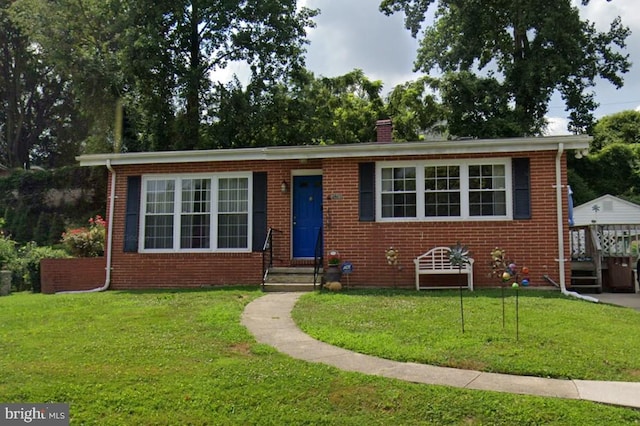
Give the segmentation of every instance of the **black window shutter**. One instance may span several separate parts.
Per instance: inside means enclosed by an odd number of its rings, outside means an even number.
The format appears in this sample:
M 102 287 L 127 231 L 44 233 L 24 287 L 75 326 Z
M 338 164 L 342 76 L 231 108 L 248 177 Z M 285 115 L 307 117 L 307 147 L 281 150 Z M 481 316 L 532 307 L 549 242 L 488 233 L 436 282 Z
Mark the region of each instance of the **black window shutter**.
M 124 252 L 138 252 L 139 225 L 139 220 L 141 196 L 141 176 L 129 176 L 127 179 L 127 191 L 125 217 L 124 250 Z
M 375 163 L 371 162 L 372 163 L 359 163 L 359 217 L 360 221 L 375 221 Z
M 531 200 L 530 177 L 530 158 L 515 158 L 512 160 L 513 174 L 513 201 L 514 219 L 531 219 Z
M 267 172 L 253 172 L 253 199 L 252 232 L 252 251 L 262 251 L 267 231 Z

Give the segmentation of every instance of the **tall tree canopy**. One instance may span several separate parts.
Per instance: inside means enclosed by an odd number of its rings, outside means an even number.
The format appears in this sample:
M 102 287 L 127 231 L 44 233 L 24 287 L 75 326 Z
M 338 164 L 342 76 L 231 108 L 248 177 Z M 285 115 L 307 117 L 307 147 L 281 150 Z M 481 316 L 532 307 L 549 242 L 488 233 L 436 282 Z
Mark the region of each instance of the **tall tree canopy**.
M 557 89 L 565 102 L 570 120 L 569 129 L 577 134 L 588 131 L 595 120 L 592 113 L 597 106 L 590 88 L 594 86 L 597 78 L 608 80 L 618 88 L 623 84 L 622 74 L 626 73 L 630 66 L 628 55 L 621 53 L 630 30 L 622 25 L 619 18 L 614 20 L 606 32 L 598 32 L 593 23 L 581 19 L 578 8 L 569 0 L 437 0 L 382 0 L 380 8 L 386 15 L 401 11 L 405 13 L 405 24 L 415 38 L 424 24 L 428 10 L 436 2 L 435 23 L 425 26 L 414 69 L 428 73 L 438 67 L 443 73 L 482 72 L 490 80 L 484 84 L 500 85 L 503 98 L 499 103 L 509 105 L 512 111 L 508 116 L 507 130 L 498 133 L 513 133 L 512 136 L 539 134 L 544 129 L 547 106 L 553 94 Z M 475 101 L 460 107 L 472 109 Z M 583 5 L 589 4 L 589 0 L 582 0 Z
M 597 151 L 608 145 L 615 143 L 640 144 L 640 111 L 629 110 L 623 111 L 603 117 L 596 123 L 593 133 L 593 139 L 591 143 L 591 149 Z
M 204 114 L 213 95 L 212 76 L 218 71 L 237 61 L 248 64 L 254 79 L 267 85 L 277 81 L 302 66 L 306 31 L 317 11 L 297 7 L 297 0 L 245 0 L 238 2 L 212 0 L 62 0 L 54 2 L 43 2 L 39 0 L 15 0 L 12 10 L 17 21 L 61 73 L 70 76 L 86 111 L 92 114 L 95 134 L 104 135 L 113 123 L 113 110 L 118 99 L 123 100 L 126 113 L 135 127 L 131 132 L 138 139 L 121 149 L 190 149 L 200 147 L 201 123 L 217 119 Z
M 443 132 L 443 121 L 445 117 L 442 107 L 436 100 L 431 89 L 431 82 L 429 78 L 424 77 L 417 80 L 397 85 L 388 96 L 386 108 L 387 116 L 393 117 L 393 136 L 395 141 L 417 141 L 425 138 L 425 134 L 430 132 L 439 135 Z
M 568 156 L 569 176 L 569 181 L 573 189 L 575 202 L 585 202 L 598 196 L 608 194 L 619 196 L 640 204 L 640 111 L 629 110 L 616 113 L 600 118 L 594 127 L 589 156 Z
M 357 69 L 343 75 L 331 78 L 323 77 L 316 78 L 310 71 L 301 70 L 293 75 L 285 82 L 264 88 L 261 81 L 253 81 L 245 88 L 236 81 L 228 84 L 216 91 L 217 99 L 213 107 L 220 112 L 219 119 L 208 127 L 206 139 L 209 148 L 220 147 L 227 148 L 276 145 L 333 144 L 368 142 L 375 139 L 375 121 L 385 115 L 383 100 L 380 95 L 382 81 L 370 81 L 361 70 Z
M 78 146 L 78 141 L 85 137 L 85 130 L 74 102 L 69 82 L 52 67 L 43 62 L 42 55 L 30 44 L 29 40 L 11 18 L 8 12 L 9 2 L 0 0 L 0 164 L 10 168 L 29 168 L 32 159 L 42 165 L 63 165 L 73 161 L 73 155 Z

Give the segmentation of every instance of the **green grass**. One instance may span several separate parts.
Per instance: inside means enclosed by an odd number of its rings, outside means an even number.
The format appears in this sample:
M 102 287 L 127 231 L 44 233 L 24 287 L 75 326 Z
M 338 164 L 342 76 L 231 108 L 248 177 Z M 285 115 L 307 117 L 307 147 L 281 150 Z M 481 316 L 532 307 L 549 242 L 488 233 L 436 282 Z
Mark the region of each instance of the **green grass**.
M 260 296 L 260 291 L 236 288 L 203 291 L 111 292 L 88 294 L 47 296 L 19 293 L 0 299 L 0 402 L 62 402 L 70 404 L 71 424 L 124 425 L 274 425 L 290 424 L 338 425 L 447 425 L 534 425 L 547 424 L 570 425 L 611 425 L 640 423 L 640 411 L 579 401 L 504 394 L 422 385 L 340 371 L 331 367 L 292 359 L 256 342 L 239 321 L 245 305 Z M 327 296 L 310 296 L 304 298 L 305 308 L 325 304 Z M 342 294 L 332 300 L 355 297 Z
M 544 377 L 603 380 L 640 381 L 640 312 L 625 308 L 588 302 L 563 296 L 558 292 L 551 292 L 520 289 L 518 298 L 519 326 L 516 331 L 515 290 L 505 289 L 505 324 L 504 329 L 501 290 L 483 290 L 463 293 L 465 329 L 463 334 L 461 324 L 460 295 L 458 291 L 353 291 L 337 294 L 306 294 L 295 307 L 293 316 L 302 329 L 320 340 L 355 351 L 390 359 L 485 371 Z

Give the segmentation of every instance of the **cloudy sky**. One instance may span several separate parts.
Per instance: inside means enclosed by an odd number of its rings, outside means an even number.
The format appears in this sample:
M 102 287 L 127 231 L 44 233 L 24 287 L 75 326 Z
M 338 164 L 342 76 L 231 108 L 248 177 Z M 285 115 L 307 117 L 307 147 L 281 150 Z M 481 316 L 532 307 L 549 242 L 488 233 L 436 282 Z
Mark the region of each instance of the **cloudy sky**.
M 309 31 L 310 44 L 307 48 L 307 67 L 318 76 L 332 77 L 344 74 L 356 68 L 362 69 L 369 79 L 384 81 L 385 94 L 397 84 L 418 78 L 420 74 L 413 73 L 413 62 L 416 56 L 417 42 L 404 27 L 403 18 L 400 14 L 388 17 L 378 11 L 379 0 L 304 0 L 300 2 L 308 7 L 320 9 L 321 13 L 315 19 L 317 27 Z M 599 30 L 607 30 L 611 21 L 617 16 L 621 16 L 623 24 L 631 28 L 632 34 L 627 40 L 627 51 L 635 64 L 625 76 L 625 86 L 618 90 L 606 81 L 599 82 L 594 89 L 600 106 L 596 112 L 597 118 L 623 110 L 640 108 L 640 14 L 638 10 L 639 0 L 592 0 L 588 7 L 579 7 L 584 18 L 594 22 Z M 550 134 L 566 133 L 566 115 L 561 98 L 556 96 L 549 107 Z M 571 0 L 577 5 L 580 0 Z

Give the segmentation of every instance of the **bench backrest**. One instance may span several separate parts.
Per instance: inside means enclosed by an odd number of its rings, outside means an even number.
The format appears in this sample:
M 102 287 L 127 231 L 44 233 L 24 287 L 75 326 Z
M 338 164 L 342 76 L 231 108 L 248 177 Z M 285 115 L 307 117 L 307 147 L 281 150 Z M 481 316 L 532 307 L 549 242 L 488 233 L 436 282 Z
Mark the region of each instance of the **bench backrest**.
M 451 264 L 450 259 L 450 255 L 451 249 L 448 247 L 436 247 L 423 254 L 416 259 L 416 263 L 419 269 L 438 270 L 459 270 L 459 267 Z M 470 263 L 462 265 L 462 271 L 470 269 L 473 262 L 473 258 L 469 258 Z

